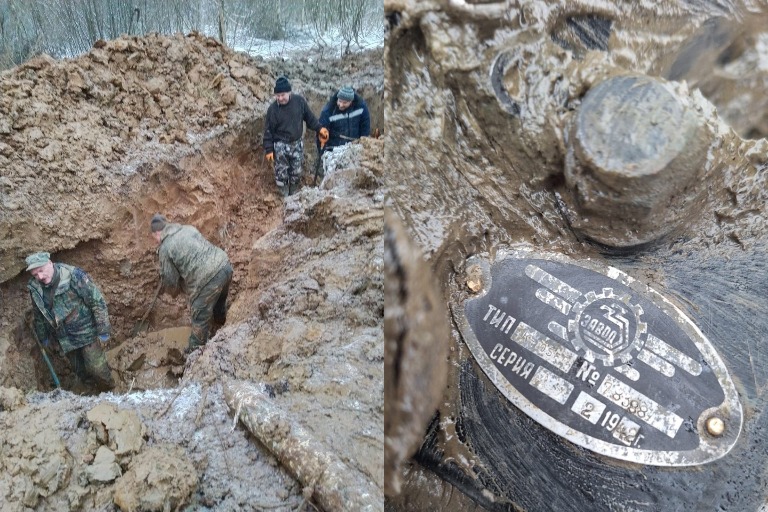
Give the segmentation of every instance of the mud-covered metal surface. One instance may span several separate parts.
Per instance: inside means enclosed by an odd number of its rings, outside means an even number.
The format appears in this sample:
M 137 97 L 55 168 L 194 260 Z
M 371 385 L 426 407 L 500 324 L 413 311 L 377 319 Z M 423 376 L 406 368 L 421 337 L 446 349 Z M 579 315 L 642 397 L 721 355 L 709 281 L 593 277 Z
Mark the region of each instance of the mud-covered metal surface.
M 706 463 L 724 456 L 736 442 L 742 426 L 742 411 L 736 389 L 721 358 L 699 328 L 681 311 L 660 294 L 613 267 L 602 267 L 590 261 L 575 261 L 557 254 L 541 254 L 529 249 L 519 249 L 499 254 L 493 263 L 475 256 L 467 263 L 467 288 L 475 282 L 475 265 L 481 268 L 482 288 L 452 309 L 463 339 L 480 367 L 495 386 L 519 409 L 551 431 L 589 450 L 622 460 L 660 466 L 686 466 Z
M 522 243 L 542 251 L 615 268 L 660 293 L 702 332 L 728 371 L 742 408 L 743 426 L 733 448 L 719 458 L 698 466 L 664 467 L 617 460 L 556 435 L 509 401 L 475 360 L 460 329 L 461 315 L 453 313 L 447 387 L 412 468 L 405 468 L 402 495 L 388 499 L 388 510 L 422 510 L 441 502 L 444 510 L 619 511 L 757 510 L 766 503 L 767 354 L 768 310 L 765 254 L 768 151 L 765 128 L 768 69 L 764 62 L 768 6 L 763 2 L 485 2 L 385 0 L 389 28 L 385 50 L 388 184 L 393 209 L 434 267 L 446 302 L 460 304 L 472 288 L 449 288 L 469 271 L 466 261 L 476 255 L 496 262 L 499 248 Z M 688 139 L 682 148 L 699 148 L 681 160 L 657 153 L 653 173 L 663 179 L 618 175 L 579 154 L 580 148 L 599 149 L 601 140 L 572 138 L 588 93 L 599 85 L 637 76 L 670 92 L 683 127 L 674 139 Z M 617 142 L 626 151 L 643 149 L 654 129 L 645 113 L 629 107 L 621 119 L 605 108 L 598 133 L 625 136 Z M 645 112 L 664 112 L 664 101 L 652 100 Z M 724 427 L 713 421 L 702 428 L 717 434 Z M 697 418 L 688 425 L 703 435 Z M 689 374 L 673 364 L 676 376 Z M 628 129 L 633 119 L 644 129 Z M 460 494 L 468 500 L 444 498 Z

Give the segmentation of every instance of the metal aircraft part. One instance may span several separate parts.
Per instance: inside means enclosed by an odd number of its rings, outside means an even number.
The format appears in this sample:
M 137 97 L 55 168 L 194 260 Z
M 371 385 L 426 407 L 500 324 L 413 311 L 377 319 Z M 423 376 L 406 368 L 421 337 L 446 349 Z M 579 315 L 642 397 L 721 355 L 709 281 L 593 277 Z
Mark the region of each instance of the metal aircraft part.
M 466 299 L 452 308 L 463 338 L 481 369 L 508 400 L 542 426 L 580 446 L 612 458 L 655 466 L 695 466 L 722 458 L 736 444 L 744 419 L 736 388 L 722 359 L 700 329 L 663 295 L 617 269 L 588 260 L 576 261 L 561 255 L 521 249 L 499 253 L 493 262 L 475 255 L 466 262 Z

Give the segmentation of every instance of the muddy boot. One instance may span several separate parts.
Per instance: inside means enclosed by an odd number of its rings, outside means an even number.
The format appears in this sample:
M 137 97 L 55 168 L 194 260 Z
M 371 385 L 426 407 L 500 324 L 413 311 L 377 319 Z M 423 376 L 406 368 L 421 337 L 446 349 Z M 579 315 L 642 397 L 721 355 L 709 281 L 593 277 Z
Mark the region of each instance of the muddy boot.
M 205 345 L 205 341 L 202 341 L 203 339 L 207 341 L 208 337 L 209 330 L 209 326 L 207 325 L 203 328 L 199 325 L 196 326 L 193 322 L 192 328 L 192 332 L 188 340 L 188 345 L 185 354 L 188 354 L 201 347 Z M 195 332 L 197 326 L 197 333 Z

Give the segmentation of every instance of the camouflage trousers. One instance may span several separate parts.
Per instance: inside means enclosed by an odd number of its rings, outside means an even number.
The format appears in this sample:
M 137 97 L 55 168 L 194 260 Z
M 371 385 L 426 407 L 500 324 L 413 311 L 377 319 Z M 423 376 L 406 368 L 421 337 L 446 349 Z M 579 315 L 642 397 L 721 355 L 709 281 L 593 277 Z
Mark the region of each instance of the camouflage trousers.
M 227 263 L 202 289 L 198 295 L 191 303 L 192 330 L 189 339 L 189 348 L 194 349 L 207 343 L 210 332 L 212 320 L 220 325 L 225 324 L 227 311 L 226 303 L 233 272 L 231 264 Z
M 274 167 L 276 184 L 282 191 L 287 192 L 290 184 L 290 189 L 297 189 L 301 178 L 304 153 L 304 149 L 303 138 L 293 143 L 281 142 L 279 141 L 274 143 L 275 157 Z
M 95 385 L 99 390 L 104 391 L 114 388 L 115 383 L 112 377 L 110 369 L 107 362 L 106 354 L 99 341 L 97 340 L 90 344 L 65 353 L 73 369 L 81 381 L 88 385 Z

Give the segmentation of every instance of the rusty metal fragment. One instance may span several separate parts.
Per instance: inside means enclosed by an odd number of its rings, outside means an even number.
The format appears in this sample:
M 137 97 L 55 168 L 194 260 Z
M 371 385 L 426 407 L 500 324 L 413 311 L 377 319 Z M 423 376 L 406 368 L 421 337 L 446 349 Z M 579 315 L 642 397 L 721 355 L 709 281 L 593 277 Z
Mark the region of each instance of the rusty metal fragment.
M 450 339 L 448 315 L 429 264 L 425 261 L 419 248 L 413 243 L 397 217 L 390 209 L 385 214 L 385 299 L 384 330 L 385 340 L 384 427 L 385 493 L 389 496 L 399 494 L 402 467 L 418 448 L 422 441 L 424 432 L 437 407 L 446 380 L 448 344 Z M 482 284 L 466 282 L 470 288 Z

